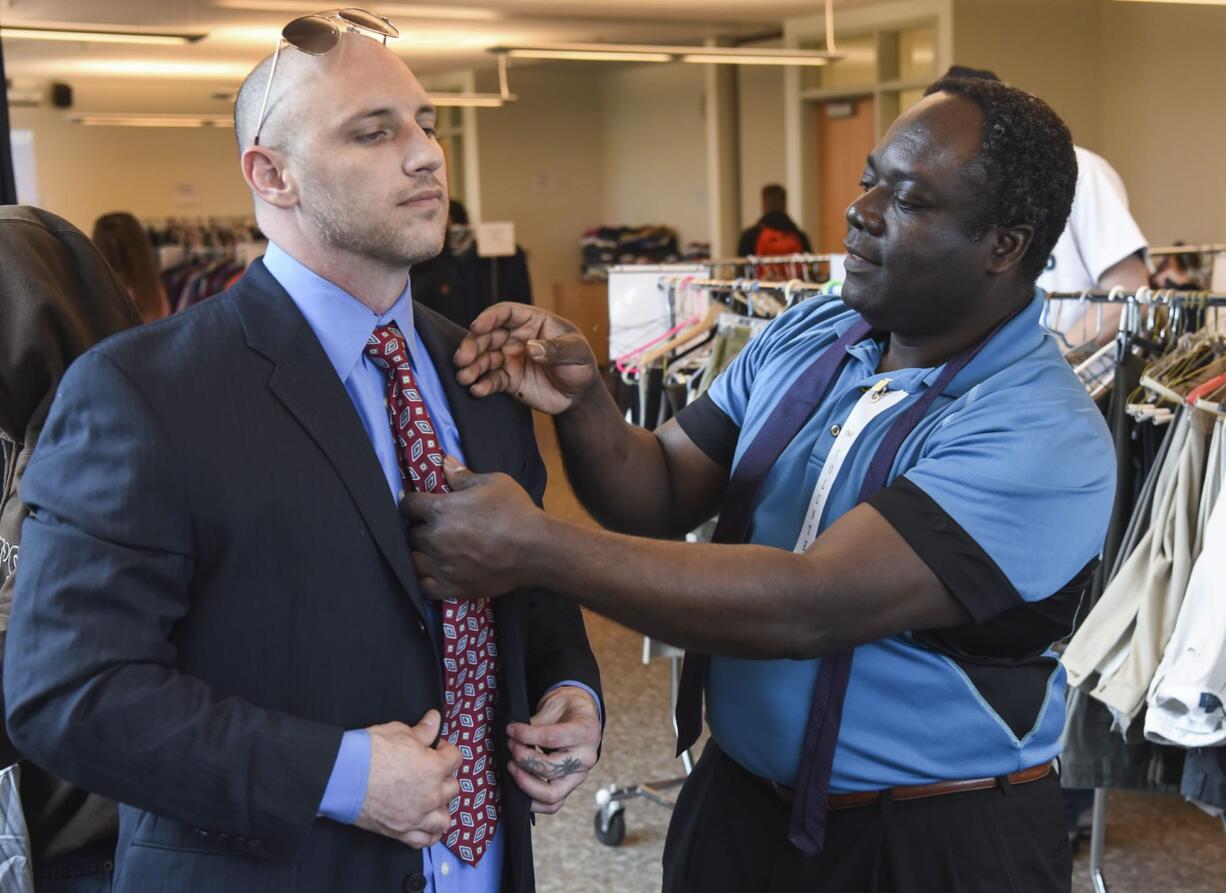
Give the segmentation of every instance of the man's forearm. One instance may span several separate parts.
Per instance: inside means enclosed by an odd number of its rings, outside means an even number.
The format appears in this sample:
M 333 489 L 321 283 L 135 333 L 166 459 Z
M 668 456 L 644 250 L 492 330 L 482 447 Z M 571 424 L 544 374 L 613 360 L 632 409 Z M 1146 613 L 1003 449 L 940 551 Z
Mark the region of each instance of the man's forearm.
M 602 384 L 597 384 L 569 410 L 554 419 L 568 479 L 581 502 L 597 521 L 609 529 L 644 536 L 664 536 L 679 535 L 667 524 L 673 513 L 667 461 L 661 445 L 650 432 L 626 423 L 612 398 Z
M 549 588 L 588 608 L 661 641 L 694 650 L 750 658 L 806 658 L 836 651 L 849 644 L 854 612 L 838 606 L 850 604 L 826 590 L 807 556 L 759 545 L 710 545 L 636 539 L 547 517 L 547 531 L 526 557 L 534 584 Z M 825 601 L 829 607 L 814 609 Z

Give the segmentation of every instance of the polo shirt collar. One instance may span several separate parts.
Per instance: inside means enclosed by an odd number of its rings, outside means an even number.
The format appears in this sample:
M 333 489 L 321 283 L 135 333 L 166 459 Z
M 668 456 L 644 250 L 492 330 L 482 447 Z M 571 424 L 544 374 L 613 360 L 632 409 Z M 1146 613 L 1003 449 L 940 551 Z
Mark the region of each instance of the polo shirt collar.
M 1043 292 L 1036 288 L 1030 302 L 1003 325 L 976 357 L 947 386 L 944 393 L 952 398 L 960 396 L 980 382 L 1017 362 L 1042 344 L 1045 334 L 1039 323 L 1045 298 Z M 889 377 L 895 386 L 911 391 L 931 386 L 939 376 L 943 366 L 897 370 L 887 374 L 876 373 L 884 347 L 876 337 L 869 337 L 847 347 L 849 356 L 860 364 L 867 385 L 882 377 Z M 859 319 L 858 315 L 850 314 L 835 327 L 835 339 L 839 337 Z

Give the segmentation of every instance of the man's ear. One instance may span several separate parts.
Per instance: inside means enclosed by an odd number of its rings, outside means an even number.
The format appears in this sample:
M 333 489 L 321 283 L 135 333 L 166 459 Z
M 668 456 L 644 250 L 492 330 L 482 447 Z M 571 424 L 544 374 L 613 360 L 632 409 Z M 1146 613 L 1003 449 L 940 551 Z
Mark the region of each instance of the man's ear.
M 241 160 L 242 173 L 253 193 L 267 204 L 283 209 L 292 207 L 297 201 L 296 183 L 286 169 L 286 158 L 276 150 L 263 146 L 251 146 L 243 154 Z
M 1030 225 L 1017 225 L 1008 227 L 999 227 L 989 230 L 988 235 L 989 252 L 987 272 L 993 276 L 1001 275 L 1015 268 L 1025 256 L 1034 238 L 1034 227 Z

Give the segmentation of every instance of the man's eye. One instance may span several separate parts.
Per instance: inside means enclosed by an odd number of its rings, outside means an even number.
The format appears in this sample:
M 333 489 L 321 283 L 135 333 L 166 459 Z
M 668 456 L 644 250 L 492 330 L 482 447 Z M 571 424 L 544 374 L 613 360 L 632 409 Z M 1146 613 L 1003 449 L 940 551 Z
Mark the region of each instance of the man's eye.
M 437 139 L 438 135 L 436 128 L 432 127 L 423 127 L 423 132 L 431 139 Z
M 386 131 L 382 130 L 375 131 L 364 133 L 357 136 L 357 141 L 366 144 L 371 144 L 376 142 L 383 138 L 386 134 Z

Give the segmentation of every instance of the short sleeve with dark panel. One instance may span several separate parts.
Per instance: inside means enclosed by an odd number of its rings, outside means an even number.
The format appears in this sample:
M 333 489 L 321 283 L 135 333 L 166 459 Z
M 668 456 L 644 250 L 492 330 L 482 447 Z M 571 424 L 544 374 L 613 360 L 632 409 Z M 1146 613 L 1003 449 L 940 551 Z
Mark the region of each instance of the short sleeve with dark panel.
M 1044 386 L 1031 382 L 995 391 L 983 386 L 962 397 L 965 407 L 949 413 L 929 438 L 919 461 L 869 500 L 938 576 L 978 625 L 1014 609 L 1046 600 L 1080 577 L 1101 551 L 1113 502 L 1115 469 L 1108 432 L 1092 402 L 1074 385 Z

